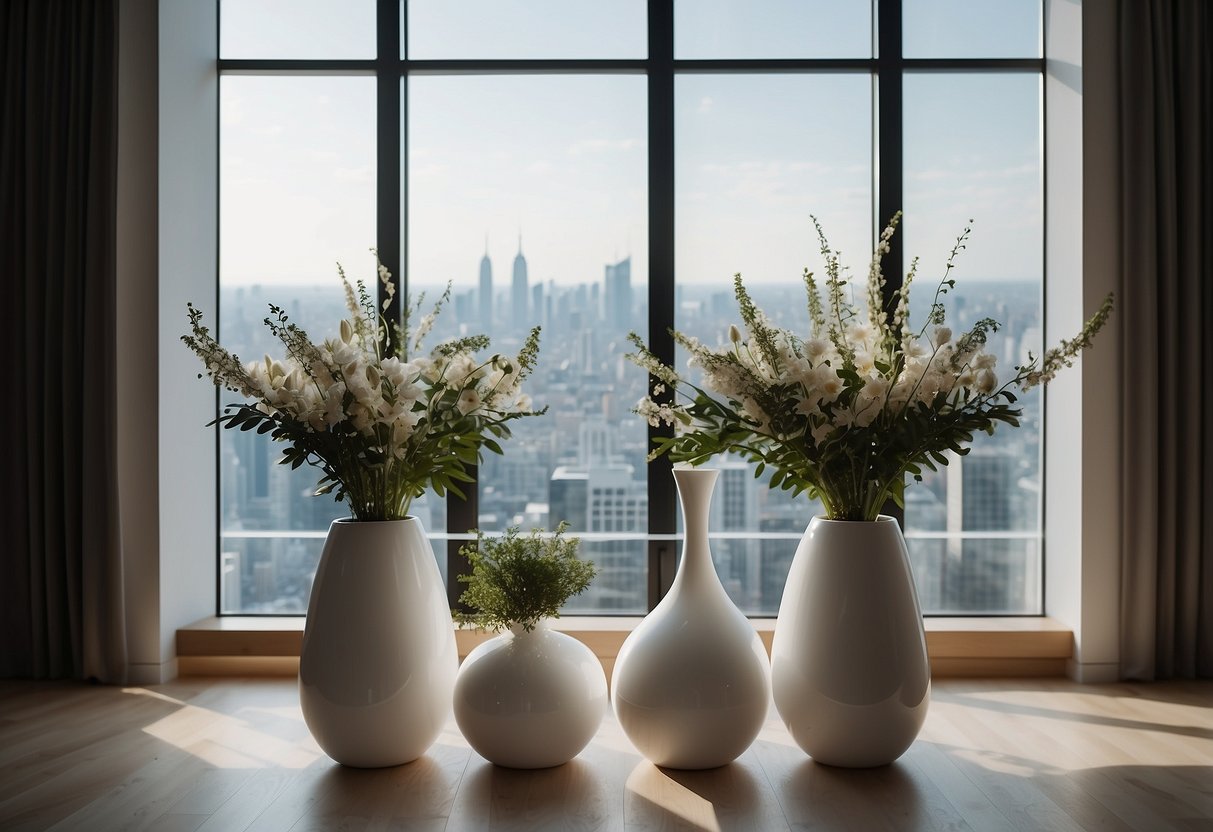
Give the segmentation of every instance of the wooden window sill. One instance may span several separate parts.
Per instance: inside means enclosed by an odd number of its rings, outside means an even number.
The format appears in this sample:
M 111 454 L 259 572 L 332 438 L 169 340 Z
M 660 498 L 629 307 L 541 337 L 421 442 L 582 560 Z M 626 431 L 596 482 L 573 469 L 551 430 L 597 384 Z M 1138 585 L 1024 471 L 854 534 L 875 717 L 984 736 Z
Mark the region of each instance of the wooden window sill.
M 925 618 L 928 651 L 933 677 L 1064 677 L 1066 661 L 1072 656 L 1072 632 L 1048 617 Z M 304 617 L 259 617 L 225 616 L 205 618 L 176 632 L 179 675 L 224 676 L 235 675 L 286 676 L 297 674 Z M 586 643 L 602 662 L 609 677 L 622 642 L 641 619 L 637 617 L 592 617 L 568 616 L 554 622 L 554 626 Z M 461 658 L 493 634 L 473 630 L 456 629 L 457 648 Z M 775 624 L 774 618 L 752 620 L 769 652 Z

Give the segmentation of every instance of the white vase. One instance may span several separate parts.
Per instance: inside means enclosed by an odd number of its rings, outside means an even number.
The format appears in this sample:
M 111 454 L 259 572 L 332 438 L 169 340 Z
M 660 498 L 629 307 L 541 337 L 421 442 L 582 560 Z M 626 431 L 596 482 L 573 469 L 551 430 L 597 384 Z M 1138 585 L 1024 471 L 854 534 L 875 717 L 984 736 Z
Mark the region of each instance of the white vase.
M 311 593 L 301 650 L 299 678 L 301 707 L 307 726 L 322 749 L 337 762 L 354 767 L 385 767 L 409 762 L 421 756 L 437 737 L 448 717 L 458 663 L 452 621 L 442 580 L 422 524 L 415 517 L 396 521 L 372 522 L 337 520 L 331 524 Z
M 872 522 L 831 521 L 817 516 L 811 521 L 794 556 L 779 611 L 771 653 L 774 702 L 793 739 L 816 761 L 842 767 L 872 767 L 891 763 L 911 745 L 926 718 L 930 695 L 930 673 L 922 618 L 904 539 L 895 519 L 883 516 Z
M 712 490 L 719 471 L 699 469 L 676 469 L 674 473 L 682 505 L 685 534 L 681 563 L 669 593 L 626 639 L 616 660 L 612 682 L 613 709 L 625 734 L 646 758 L 660 766 L 682 769 L 706 769 L 727 764 L 744 752 L 756 737 L 766 717 L 770 692 L 769 660 L 754 627 L 729 599 L 716 573 L 708 542 L 708 519 Z
M 576 757 L 595 735 L 607 708 L 607 686 L 601 663 L 590 649 L 575 638 L 551 629 L 542 621 L 529 633 L 518 627 L 477 646 L 465 659 L 457 676 L 454 693 L 454 714 L 460 729 L 473 749 L 492 763 L 509 768 L 532 769 L 561 765 Z

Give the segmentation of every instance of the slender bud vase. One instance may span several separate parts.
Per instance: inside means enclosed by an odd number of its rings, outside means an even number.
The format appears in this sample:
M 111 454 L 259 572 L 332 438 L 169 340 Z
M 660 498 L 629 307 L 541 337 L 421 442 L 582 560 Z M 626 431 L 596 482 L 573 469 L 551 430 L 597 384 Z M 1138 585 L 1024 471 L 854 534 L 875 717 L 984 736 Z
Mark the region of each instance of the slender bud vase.
M 922 619 L 903 536 L 894 518 L 883 516 L 872 522 L 832 521 L 817 516 L 811 521 L 793 559 L 778 616 L 772 648 L 772 678 L 775 705 L 794 740 L 818 762 L 845 767 L 872 767 L 891 763 L 911 745 L 925 720 L 930 699 L 930 673 Z
M 458 664 L 451 614 L 430 543 L 419 520 L 412 517 L 391 522 L 335 520 L 331 525 L 311 593 L 301 651 L 299 679 L 301 706 L 307 726 L 322 749 L 336 761 L 352 767 L 385 767 L 409 762 L 421 756 L 439 735 L 449 714 Z
M 766 717 L 770 692 L 770 669 L 766 652 L 753 626 L 729 599 L 715 571 L 708 542 L 709 507 L 718 470 L 676 469 L 674 473 L 682 506 L 685 534 L 681 563 L 669 593 L 625 640 L 613 669 L 612 694 L 614 711 L 625 734 L 645 757 L 659 766 L 682 769 L 704 769 L 726 765 L 744 752 L 755 739 Z

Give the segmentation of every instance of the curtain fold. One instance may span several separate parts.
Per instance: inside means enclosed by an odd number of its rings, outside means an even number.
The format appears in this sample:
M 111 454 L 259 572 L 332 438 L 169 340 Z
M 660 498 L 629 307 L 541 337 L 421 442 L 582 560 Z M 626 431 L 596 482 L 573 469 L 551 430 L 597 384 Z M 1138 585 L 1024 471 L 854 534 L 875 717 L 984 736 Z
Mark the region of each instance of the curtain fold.
M 117 90 L 117 15 L 115 1 L 15 0 L 3 6 L 3 75 L 0 79 L 0 223 L 4 236 L 0 265 L 11 290 L 3 337 L 13 364 L 9 406 L 2 415 L 5 452 L 0 459 L 0 475 L 17 493 L 3 502 L 0 598 L 4 628 L 0 635 L 0 675 L 124 681 L 127 667 L 122 563 L 117 508 L 115 363 Z
M 1126 316 L 1123 369 L 1123 419 L 1121 676 L 1136 679 L 1213 677 L 1213 339 L 1203 331 L 1213 325 L 1213 164 L 1208 157 L 1213 147 L 1213 18 L 1206 0 L 1121 0 L 1119 11 L 1119 75 L 1122 270 L 1119 314 Z

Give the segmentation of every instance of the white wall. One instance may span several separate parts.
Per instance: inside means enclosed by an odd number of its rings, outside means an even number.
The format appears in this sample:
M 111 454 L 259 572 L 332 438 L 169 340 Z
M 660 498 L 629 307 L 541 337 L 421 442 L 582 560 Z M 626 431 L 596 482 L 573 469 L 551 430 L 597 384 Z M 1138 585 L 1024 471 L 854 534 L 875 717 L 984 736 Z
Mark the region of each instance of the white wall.
M 118 475 L 120 530 L 123 553 L 128 660 L 131 666 L 131 682 L 160 681 L 162 660 L 159 625 L 159 513 L 157 509 L 159 484 L 157 436 L 159 389 L 157 374 L 158 332 L 157 239 L 158 211 L 157 0 L 121 0 L 119 7 L 119 116 L 116 245 L 117 271 L 117 339 Z
M 186 304 L 190 300 L 210 312 L 212 322 L 217 312 L 217 124 L 218 79 L 215 65 L 217 37 L 216 3 L 196 0 L 159 0 L 159 355 L 159 496 L 160 602 L 159 643 L 164 676 L 175 675 L 175 631 L 181 626 L 216 613 L 217 496 L 214 428 L 203 427 L 215 414 L 216 393 L 209 381 L 196 379 L 201 364 L 178 340 L 187 327 Z
M 1049 0 L 1045 10 L 1047 131 L 1046 341 L 1051 344 L 1074 335 L 1117 282 L 1119 234 L 1116 122 L 1115 4 Z M 1119 450 L 1119 319 L 1116 315 L 1076 366 L 1063 372 L 1047 390 L 1045 461 L 1046 612 L 1074 631 L 1075 651 L 1068 672 L 1079 681 L 1098 682 L 1117 679 L 1119 658 L 1120 543 L 1118 526 L 1120 465 Z

